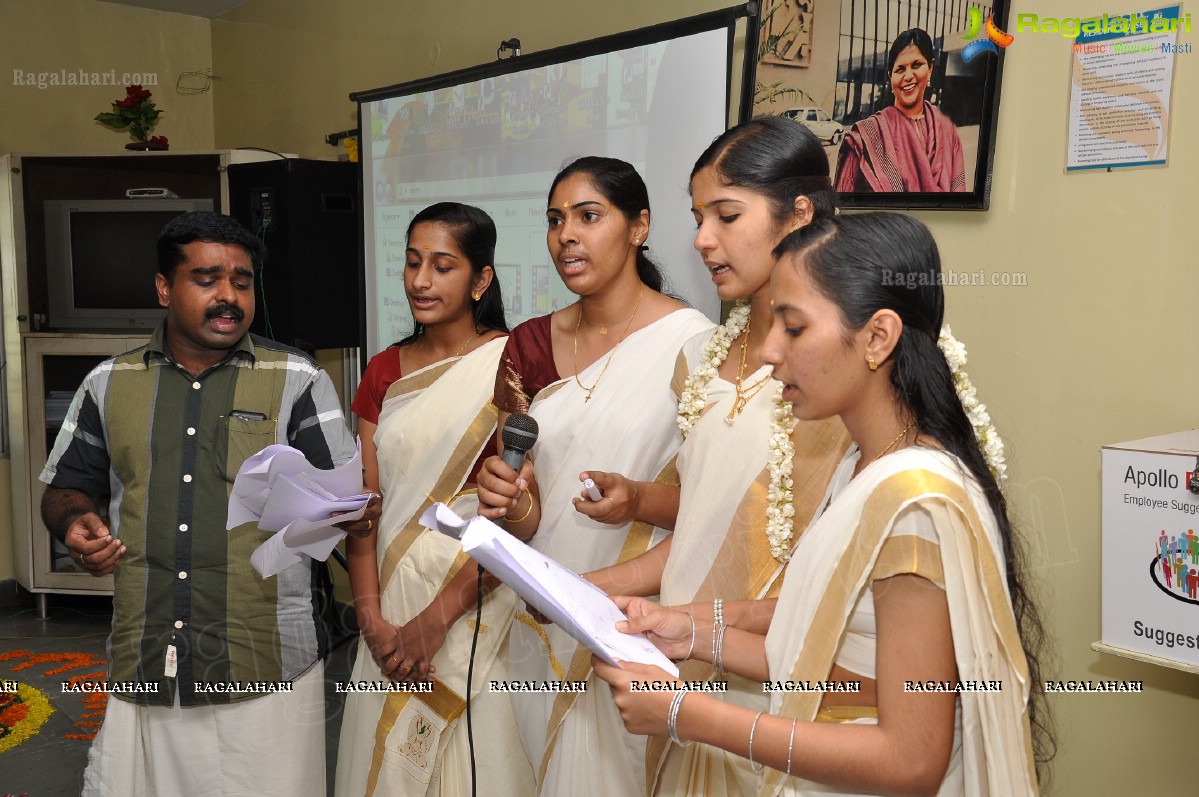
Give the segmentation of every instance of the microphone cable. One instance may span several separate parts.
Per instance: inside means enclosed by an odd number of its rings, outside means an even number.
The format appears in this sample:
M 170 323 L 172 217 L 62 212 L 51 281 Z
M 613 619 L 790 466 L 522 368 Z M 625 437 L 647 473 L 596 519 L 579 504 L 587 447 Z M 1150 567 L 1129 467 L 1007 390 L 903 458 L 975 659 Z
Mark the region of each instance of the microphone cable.
M 480 631 L 482 607 L 484 597 L 483 590 L 484 567 L 477 565 L 477 597 L 475 619 L 466 683 L 466 716 L 471 778 L 471 796 L 476 797 L 476 767 L 472 720 L 472 684 L 477 644 Z

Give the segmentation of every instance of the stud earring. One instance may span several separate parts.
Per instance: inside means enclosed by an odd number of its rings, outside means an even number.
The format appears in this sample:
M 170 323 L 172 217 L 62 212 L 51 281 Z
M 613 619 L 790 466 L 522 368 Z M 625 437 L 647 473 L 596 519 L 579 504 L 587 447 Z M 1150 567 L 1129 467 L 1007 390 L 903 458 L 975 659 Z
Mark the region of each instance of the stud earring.
M 482 296 L 482 292 L 476 292 L 471 294 L 474 301 L 478 302 Z
M 870 371 L 877 371 L 878 367 L 874 357 L 872 354 L 867 356 L 867 360 Z

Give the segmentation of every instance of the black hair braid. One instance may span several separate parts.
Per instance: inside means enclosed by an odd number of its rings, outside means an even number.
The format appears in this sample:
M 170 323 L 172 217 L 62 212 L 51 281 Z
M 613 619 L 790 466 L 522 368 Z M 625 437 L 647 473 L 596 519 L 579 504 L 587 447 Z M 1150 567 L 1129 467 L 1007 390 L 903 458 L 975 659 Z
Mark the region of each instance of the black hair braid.
M 1048 779 L 1047 769 L 1042 766 L 1052 759 L 1056 750 L 1043 690 L 1040 655 L 1045 639 L 1045 630 L 1035 603 L 1025 589 L 1024 567 L 1026 554 L 1009 520 L 1006 499 L 980 447 L 972 424 L 958 396 L 952 372 L 934 336 L 928 332 L 905 326 L 893 354 L 891 381 L 899 399 L 909 411 L 918 433 L 936 441 L 963 463 L 984 494 L 997 523 L 1005 565 L 1007 586 L 1027 663 L 1030 683 L 1029 713 L 1038 781 L 1045 785 Z

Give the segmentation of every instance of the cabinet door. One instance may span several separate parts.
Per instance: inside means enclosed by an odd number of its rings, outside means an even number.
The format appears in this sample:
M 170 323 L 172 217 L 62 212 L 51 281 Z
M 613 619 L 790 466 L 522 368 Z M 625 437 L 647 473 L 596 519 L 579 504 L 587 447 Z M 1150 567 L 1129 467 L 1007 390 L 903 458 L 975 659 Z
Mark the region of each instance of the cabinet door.
M 97 593 L 111 593 L 113 586 L 112 576 L 96 578 L 80 568 L 70 557 L 65 547 L 53 537 L 41 522 L 40 504 L 45 485 L 38 478 L 61 428 L 73 396 L 90 370 L 107 358 L 130 350 L 145 343 L 148 337 L 84 335 L 26 336 L 24 349 L 26 375 L 28 498 L 29 533 L 32 583 L 26 586 L 35 591 Z M 107 498 L 101 501 L 102 515 L 107 512 Z

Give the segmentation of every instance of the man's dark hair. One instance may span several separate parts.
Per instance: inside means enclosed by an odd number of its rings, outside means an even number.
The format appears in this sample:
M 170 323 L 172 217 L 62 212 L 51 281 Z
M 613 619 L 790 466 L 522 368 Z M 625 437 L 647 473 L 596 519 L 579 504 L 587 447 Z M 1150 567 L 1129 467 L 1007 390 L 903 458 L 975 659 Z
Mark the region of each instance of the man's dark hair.
M 256 272 L 266 255 L 265 245 L 232 217 L 209 211 L 196 211 L 183 214 L 168 222 L 157 241 L 157 255 L 158 271 L 171 283 L 178 265 L 187 259 L 182 246 L 198 241 L 210 243 L 239 245 L 247 252 Z

